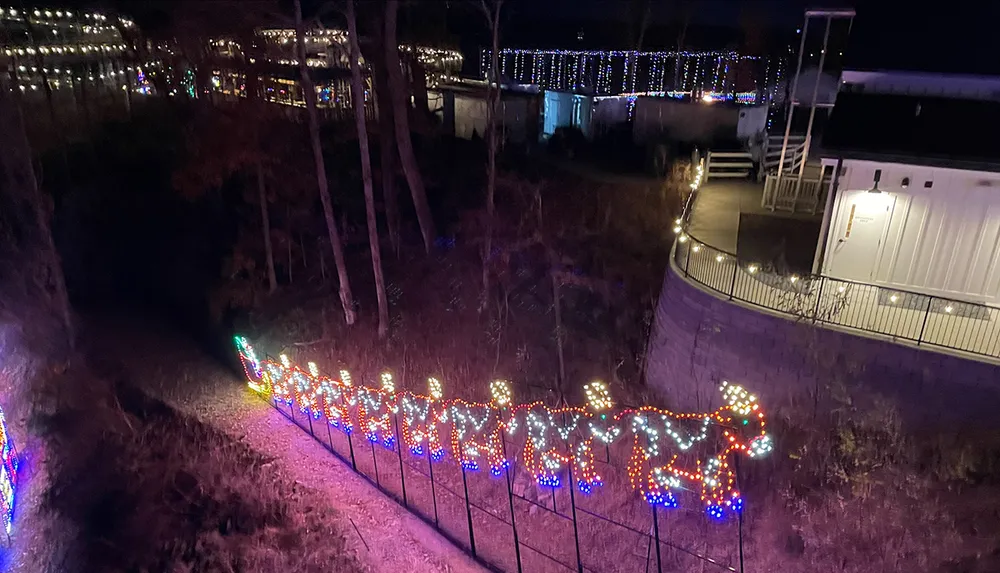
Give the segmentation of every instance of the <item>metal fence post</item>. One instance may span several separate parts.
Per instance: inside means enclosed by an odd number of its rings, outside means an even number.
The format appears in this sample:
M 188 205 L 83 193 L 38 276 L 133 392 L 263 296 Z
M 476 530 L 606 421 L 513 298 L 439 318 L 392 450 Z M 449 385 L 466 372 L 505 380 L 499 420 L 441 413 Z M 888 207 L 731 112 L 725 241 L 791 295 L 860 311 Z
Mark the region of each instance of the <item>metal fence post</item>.
M 376 443 L 368 439 L 372 454 L 374 468 L 376 484 L 379 489 L 381 489 L 380 479 L 379 474 L 376 452 Z
M 523 573 L 521 558 L 520 545 L 515 516 L 515 510 L 513 501 L 514 497 L 510 472 L 510 465 L 507 457 L 505 433 L 501 430 L 502 449 L 504 460 L 508 462 L 507 467 L 505 467 L 505 475 L 507 486 L 512 531 L 514 543 L 516 560 L 518 573 Z M 501 429 L 506 423 L 504 418 L 502 409 L 498 409 L 498 416 L 501 422 Z
M 409 509 L 405 481 L 405 476 L 402 458 L 402 452 L 398 420 L 398 413 L 394 413 L 395 437 L 397 454 L 398 454 L 400 474 L 403 502 L 404 508 Z
M 739 559 L 740 573 L 744 573 L 744 546 L 743 523 L 743 514 L 744 504 L 741 504 L 741 506 L 737 512 L 738 522 L 738 535 Z M 737 487 L 740 487 L 740 460 L 738 454 L 734 459 L 734 469 L 736 476 Z
M 459 451 L 460 453 L 459 460 L 462 472 L 464 496 L 469 531 L 470 547 L 472 555 L 475 559 L 476 555 L 476 550 L 473 523 L 469 498 L 467 480 L 467 474 L 465 466 L 461 459 L 461 453 L 463 450 L 460 442 L 459 445 Z
M 662 564 L 658 523 L 657 510 L 657 503 L 651 503 L 652 510 L 654 537 L 654 541 L 656 548 L 656 552 L 657 572 L 662 573 Z
M 334 446 L 332 440 L 332 433 L 330 429 L 330 424 L 328 418 L 327 421 L 326 427 L 328 434 L 328 438 L 330 450 L 332 453 L 334 450 Z
M 315 435 L 312 422 L 313 414 L 311 410 L 307 410 L 306 414 L 309 426 L 310 435 L 315 439 Z
M 349 445 L 349 450 L 352 468 L 352 470 L 356 473 L 358 472 L 353 444 L 353 431 L 351 428 L 347 428 L 345 433 L 347 434 Z
M 572 462 L 568 463 L 569 484 L 569 488 L 571 503 L 571 511 L 573 527 L 578 573 L 583 573 L 584 569 L 583 568 L 580 547 L 580 545 L 577 518 L 575 502 L 574 484 L 573 475 Z
M 928 296 L 928 300 L 924 318 L 919 335 L 918 336 L 917 343 L 918 347 L 922 341 L 928 320 L 933 297 Z
M 437 526 L 439 522 L 438 511 L 436 500 L 436 495 L 434 479 L 433 465 L 430 443 L 428 439 L 427 455 L 429 470 L 429 474 L 433 505 L 435 526 Z

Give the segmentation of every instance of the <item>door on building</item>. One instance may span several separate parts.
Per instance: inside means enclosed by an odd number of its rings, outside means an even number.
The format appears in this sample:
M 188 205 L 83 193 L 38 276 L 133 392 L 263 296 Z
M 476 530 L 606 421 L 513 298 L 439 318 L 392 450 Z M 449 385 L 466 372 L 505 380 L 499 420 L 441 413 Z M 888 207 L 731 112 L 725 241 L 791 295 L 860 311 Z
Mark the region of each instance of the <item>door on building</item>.
M 826 270 L 826 274 L 838 278 L 868 282 L 872 279 L 878 260 L 883 250 L 886 228 L 890 219 L 895 200 L 893 195 L 885 192 L 875 193 L 864 191 L 853 191 L 844 194 L 832 242 L 832 252 Z

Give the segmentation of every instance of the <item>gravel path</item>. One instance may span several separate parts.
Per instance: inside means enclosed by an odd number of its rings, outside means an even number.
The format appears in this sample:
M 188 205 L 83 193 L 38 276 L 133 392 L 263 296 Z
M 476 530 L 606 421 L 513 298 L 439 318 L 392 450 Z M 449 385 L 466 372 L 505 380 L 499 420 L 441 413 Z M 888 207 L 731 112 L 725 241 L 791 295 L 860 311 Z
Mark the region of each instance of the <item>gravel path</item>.
M 167 332 L 151 333 L 122 325 L 116 321 L 114 325 L 102 325 L 101 329 L 114 328 L 116 334 L 100 338 L 120 341 L 117 348 L 106 348 L 120 356 L 142 356 L 142 361 L 124 359 L 137 380 L 173 380 L 171 384 L 145 390 L 175 407 L 249 444 L 253 449 L 274 458 L 274 470 L 284 478 L 316 492 L 313 498 L 339 512 L 342 529 L 358 559 L 367 570 L 375 572 L 426 571 L 481 572 L 486 570 L 441 536 L 432 528 L 384 495 L 250 391 L 242 381 L 179 335 Z

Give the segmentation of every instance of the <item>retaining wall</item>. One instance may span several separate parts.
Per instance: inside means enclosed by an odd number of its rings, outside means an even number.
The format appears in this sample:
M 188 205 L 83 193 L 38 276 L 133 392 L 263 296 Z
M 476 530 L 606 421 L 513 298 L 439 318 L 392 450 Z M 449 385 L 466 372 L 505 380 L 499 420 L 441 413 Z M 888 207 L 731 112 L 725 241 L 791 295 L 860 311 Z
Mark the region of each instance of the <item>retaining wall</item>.
M 741 383 L 757 392 L 767 407 L 828 408 L 844 401 L 833 398 L 845 388 L 854 400 L 883 397 L 894 402 L 907 422 L 936 425 L 961 421 L 963 426 L 1000 427 L 1000 366 L 932 350 L 815 326 L 807 321 L 797 321 L 725 300 L 690 283 L 671 265 L 659 300 L 647 364 L 648 385 L 662 395 L 667 404 L 682 411 L 701 411 L 719 404 L 718 384 L 722 379 Z

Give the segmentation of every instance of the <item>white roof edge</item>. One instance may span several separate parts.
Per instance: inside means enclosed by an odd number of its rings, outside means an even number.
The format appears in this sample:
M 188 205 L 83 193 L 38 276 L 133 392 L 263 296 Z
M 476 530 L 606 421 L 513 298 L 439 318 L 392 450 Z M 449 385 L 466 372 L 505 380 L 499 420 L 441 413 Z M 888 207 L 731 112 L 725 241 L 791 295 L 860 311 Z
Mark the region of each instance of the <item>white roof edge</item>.
M 965 74 L 939 73 L 899 70 L 854 70 L 844 69 L 841 74 L 841 82 L 862 82 L 885 78 L 931 81 L 936 80 L 946 84 L 950 84 L 957 80 L 971 83 L 994 84 L 1000 85 L 1000 76 Z

